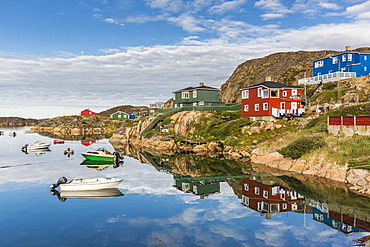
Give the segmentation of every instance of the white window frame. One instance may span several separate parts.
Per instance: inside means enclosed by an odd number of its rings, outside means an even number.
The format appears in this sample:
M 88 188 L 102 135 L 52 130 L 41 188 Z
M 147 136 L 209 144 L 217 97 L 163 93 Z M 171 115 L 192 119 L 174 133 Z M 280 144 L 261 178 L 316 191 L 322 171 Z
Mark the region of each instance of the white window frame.
M 266 90 L 262 90 L 262 98 L 264 99 L 269 97 L 269 93 L 267 89 Z
M 298 90 L 296 89 L 292 89 L 292 96 L 294 96 L 298 95 Z
M 193 98 L 197 98 L 197 90 L 194 90 L 193 93 Z
M 337 64 L 338 62 L 338 57 L 333 57 L 332 60 L 332 64 Z
M 287 203 L 282 203 L 282 209 L 285 210 L 288 208 L 287 205 Z
M 263 110 L 268 110 L 268 103 L 263 103 Z
M 187 90 L 186 92 L 182 92 L 182 99 L 189 99 L 189 93 Z
M 249 97 L 249 90 L 246 90 L 242 91 L 242 99 L 248 99 Z
M 264 190 L 263 191 L 263 197 L 267 199 L 268 199 L 268 195 L 269 195 L 268 191 Z
M 255 104 L 254 107 L 255 105 L 254 109 L 255 111 L 259 111 L 259 104 Z
M 244 112 L 248 112 L 249 110 L 249 105 L 245 104 L 247 105 L 244 105 Z
M 298 109 L 298 103 L 296 102 L 291 102 L 291 109 L 294 110 Z
M 352 54 L 348 54 L 348 61 L 352 61 Z
M 197 106 L 197 102 L 193 102 L 193 106 Z
M 342 56 L 342 62 L 345 62 L 346 60 L 346 55 L 344 53 Z
M 246 183 L 244 183 L 244 190 L 249 191 L 249 185 Z
M 279 98 L 279 90 L 273 89 L 275 90 L 270 90 L 270 98 Z M 276 92 L 276 96 L 272 96 L 272 92 Z
M 203 106 L 204 105 L 204 101 L 202 101 L 198 102 L 199 107 L 200 106 Z
M 367 71 L 367 67 L 365 65 L 364 67 L 364 71 Z
M 255 187 L 254 190 L 255 190 L 255 194 L 258 195 L 259 195 L 260 190 L 259 187 Z
M 283 97 L 287 97 L 287 91 L 283 91 L 282 94 Z
M 258 97 L 261 97 L 262 95 L 262 88 L 258 88 Z
M 367 56 L 364 56 L 364 60 L 366 61 L 367 60 Z
M 281 102 L 280 105 L 280 109 L 286 109 L 286 105 L 285 102 Z
M 249 197 L 242 195 L 242 203 L 248 206 L 249 206 Z

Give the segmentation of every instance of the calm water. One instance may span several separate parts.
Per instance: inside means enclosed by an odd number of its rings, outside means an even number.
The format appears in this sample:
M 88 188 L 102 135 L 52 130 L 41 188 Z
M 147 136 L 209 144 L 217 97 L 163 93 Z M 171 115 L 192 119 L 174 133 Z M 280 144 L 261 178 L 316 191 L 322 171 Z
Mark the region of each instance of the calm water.
M 102 147 L 114 150 L 107 139 L 99 140 L 89 146 L 82 145 L 80 141 L 66 141 L 65 144 L 51 145 L 50 152 L 40 155 L 22 153 L 20 149 L 26 143 L 30 144 L 37 140 L 52 142 L 54 139 L 36 134 L 25 134 L 24 130 L 29 128 L 1 128 L 5 133 L 0 139 L 0 246 L 256 246 L 352 246 L 356 238 L 369 235 L 370 225 L 368 221 L 370 203 L 367 198 L 357 197 L 339 189 L 311 186 L 304 182 L 285 176 L 275 178 L 245 175 L 247 168 L 239 170 L 233 161 L 212 160 L 198 157 L 194 159 L 185 157 L 154 157 L 147 154 L 140 154 L 141 161 L 125 155 L 123 167 L 108 167 L 99 171 L 82 164 L 83 158 L 79 153 L 90 149 Z M 49 186 L 62 176 L 70 178 L 118 177 L 124 179 L 116 191 L 108 191 L 105 195 L 94 193 L 98 196 L 111 196 L 106 198 L 96 199 L 72 198 L 87 196 L 82 194 L 63 195 L 62 201 L 55 195 L 50 194 Z M 191 173 L 207 174 L 209 177 L 195 178 L 182 175 Z M 62 153 L 69 147 L 75 151 L 74 155 L 67 157 Z M 17 137 L 11 137 L 7 134 L 11 131 L 16 131 Z

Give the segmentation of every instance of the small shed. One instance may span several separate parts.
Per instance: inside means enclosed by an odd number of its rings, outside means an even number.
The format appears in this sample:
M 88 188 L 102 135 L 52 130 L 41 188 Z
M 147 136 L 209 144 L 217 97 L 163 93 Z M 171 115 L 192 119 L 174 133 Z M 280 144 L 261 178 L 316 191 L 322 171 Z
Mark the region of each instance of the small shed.
M 124 112 L 119 111 L 117 112 L 116 112 L 110 115 L 110 119 L 112 120 L 116 120 L 129 119 L 130 117 L 130 115 L 129 114 Z
M 138 117 L 136 115 L 132 114 L 130 114 L 129 119 L 136 119 Z
M 81 111 L 80 115 L 83 116 L 87 116 L 96 115 L 96 113 L 88 109 L 84 109 L 86 110 Z

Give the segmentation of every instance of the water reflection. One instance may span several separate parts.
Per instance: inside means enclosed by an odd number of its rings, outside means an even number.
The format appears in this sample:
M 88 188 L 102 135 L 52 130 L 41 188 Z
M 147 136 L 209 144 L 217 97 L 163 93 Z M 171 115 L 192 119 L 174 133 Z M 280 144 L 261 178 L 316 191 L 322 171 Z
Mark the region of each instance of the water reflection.
M 180 191 L 198 196 L 203 199 L 207 196 L 220 193 L 220 182 L 227 182 L 241 200 L 242 205 L 257 212 L 267 220 L 272 219 L 274 215 L 289 213 L 312 215 L 312 219 L 328 226 L 348 236 L 355 232 L 370 232 L 370 199 L 350 193 L 345 187 L 330 186 L 325 179 L 320 182 L 300 176 L 301 181 L 293 176 L 273 176 L 261 173 L 253 165 L 239 164 L 235 161 L 216 159 L 201 156 L 163 155 L 152 155 L 144 151 L 140 156 L 159 171 L 173 174 L 174 186 Z
M 46 154 L 51 152 L 52 151 L 48 148 L 38 149 L 29 149 L 29 150 L 22 148 L 21 151 L 22 153 L 27 154 L 32 154 L 38 156 L 38 157 Z
M 95 160 L 91 160 L 85 159 L 80 165 L 84 166 L 90 169 L 93 169 L 98 171 L 102 171 L 108 169 L 109 167 L 113 167 L 115 169 L 121 167 L 123 167 L 123 164 L 124 162 L 120 160 L 121 161 L 113 161 Z
M 63 202 L 65 201 L 69 198 L 78 199 L 96 199 L 109 198 L 123 196 L 123 193 L 117 188 L 107 188 L 109 189 L 95 190 L 75 191 L 59 191 L 54 189 L 50 190 L 50 193 L 58 198 L 59 201 Z

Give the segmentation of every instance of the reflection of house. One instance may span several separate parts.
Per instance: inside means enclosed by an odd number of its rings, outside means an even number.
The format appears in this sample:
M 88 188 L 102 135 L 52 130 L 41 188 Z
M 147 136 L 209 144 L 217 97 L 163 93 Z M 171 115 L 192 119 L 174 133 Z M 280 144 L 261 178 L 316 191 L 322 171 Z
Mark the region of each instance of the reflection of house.
M 220 89 L 215 88 L 207 86 L 200 82 L 200 86 L 196 87 L 190 87 L 186 88 L 173 92 L 174 96 L 173 98 L 174 102 L 174 107 L 176 108 L 180 107 L 195 106 L 225 106 L 225 103 L 220 101 Z
M 368 222 L 341 214 L 337 212 L 331 211 L 330 210 L 326 211 L 319 210 L 318 208 L 313 207 L 313 219 L 323 223 L 346 234 L 350 234 L 356 232 L 370 231 L 370 222 Z
M 92 144 L 97 142 L 94 140 L 81 140 L 81 144 L 85 146 L 90 146 Z
M 96 113 L 88 109 L 84 109 L 86 110 L 81 111 L 80 115 L 83 116 L 97 115 L 96 114 Z
M 204 178 L 194 178 L 190 177 L 174 176 L 175 182 L 174 188 L 175 187 L 180 190 L 187 193 L 190 193 L 201 196 L 201 198 L 208 195 L 221 192 L 220 191 L 220 181 L 216 181 L 214 178 L 210 179 Z
M 302 210 L 302 206 L 301 202 L 303 197 L 296 192 L 291 190 L 285 189 L 279 186 L 271 186 L 260 183 L 254 180 L 242 179 L 242 203 L 247 206 L 263 214 L 268 214 L 293 211 L 297 211 Z
M 129 119 L 130 115 L 129 114 L 124 112 L 119 111 L 117 112 L 116 112 L 110 115 L 110 119 L 115 120 Z
M 280 83 L 271 81 L 269 77 L 268 80 L 262 83 L 247 87 L 241 90 L 242 94 L 242 116 L 247 117 L 260 117 L 271 116 L 278 117 L 289 114 L 296 115 L 301 115 L 304 111 L 302 108 L 302 102 L 301 98 L 302 92 L 302 88 L 295 86 Z

